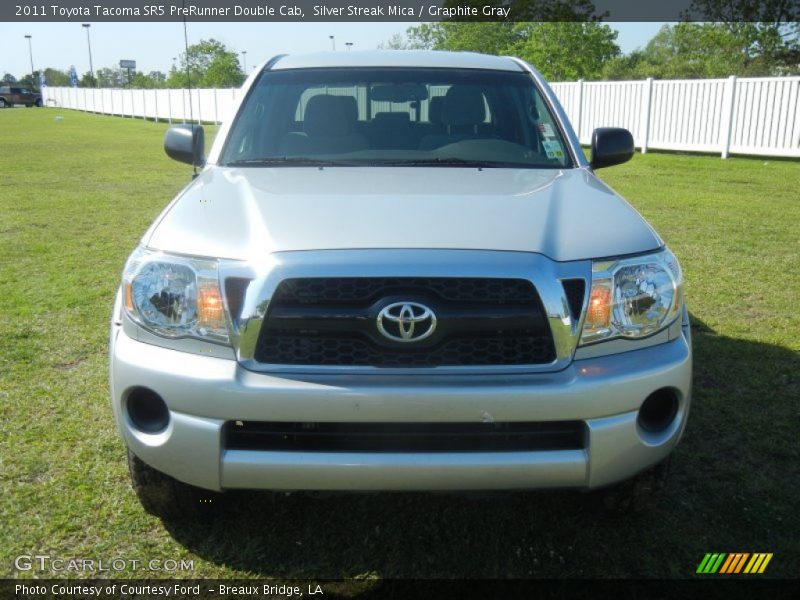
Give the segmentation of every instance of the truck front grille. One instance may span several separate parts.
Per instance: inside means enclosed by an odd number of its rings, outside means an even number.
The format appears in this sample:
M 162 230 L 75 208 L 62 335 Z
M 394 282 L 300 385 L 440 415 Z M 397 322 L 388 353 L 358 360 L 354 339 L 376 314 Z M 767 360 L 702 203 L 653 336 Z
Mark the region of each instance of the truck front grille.
M 521 279 L 435 277 L 429 278 L 348 277 L 288 279 L 280 283 L 271 300 L 255 351 L 255 359 L 261 363 L 283 365 L 402 367 L 476 366 L 546 364 L 555 360 L 554 344 L 539 296 L 531 282 Z M 429 338 L 409 343 L 392 340 L 381 334 L 376 324 L 380 311 L 390 303 L 416 302 L 431 308 L 437 317 L 436 327 Z
M 538 451 L 580 449 L 585 447 L 585 427 L 582 421 L 478 423 L 368 423 L 271 422 L 240 421 L 225 423 L 223 440 L 225 449 L 270 451 L 321 452 L 483 452 Z

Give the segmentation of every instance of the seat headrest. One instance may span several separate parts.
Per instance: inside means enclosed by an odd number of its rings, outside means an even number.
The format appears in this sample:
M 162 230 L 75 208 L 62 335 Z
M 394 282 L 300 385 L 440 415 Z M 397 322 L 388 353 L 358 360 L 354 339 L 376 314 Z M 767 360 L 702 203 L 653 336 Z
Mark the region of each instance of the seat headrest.
M 480 88 L 466 85 L 454 85 L 446 92 L 442 109 L 441 119 L 443 124 L 459 126 L 466 125 L 477 125 L 484 122 L 486 115 L 483 95 Z
M 429 120 L 432 124 L 441 125 L 442 123 L 442 113 L 444 100 L 444 96 L 438 96 L 430 99 L 428 111 Z
M 356 98 L 348 96 L 316 95 L 309 99 L 305 108 L 303 128 L 305 133 L 310 136 L 343 136 L 352 132 L 357 120 L 357 107 Z

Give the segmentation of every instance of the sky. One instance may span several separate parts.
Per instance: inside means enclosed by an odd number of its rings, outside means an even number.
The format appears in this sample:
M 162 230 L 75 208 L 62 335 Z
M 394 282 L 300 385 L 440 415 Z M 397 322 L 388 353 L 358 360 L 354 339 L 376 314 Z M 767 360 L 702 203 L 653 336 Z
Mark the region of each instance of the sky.
M 353 49 L 373 49 L 396 33 L 402 33 L 414 23 L 332 23 L 210 23 L 188 22 L 189 44 L 213 37 L 237 52 L 246 51 L 247 70 L 276 54 L 331 50 L 330 34 L 335 36 L 336 50 L 345 50 L 344 42 L 353 42 Z M 3 41 L 3 50 L 0 54 L 0 78 L 6 71 L 19 78 L 30 71 L 29 49 L 25 35 L 31 35 L 34 68 L 52 67 L 67 71 L 74 64 L 79 74 L 89 71 L 89 59 L 86 31 L 79 23 L 4 23 L 0 24 L 0 37 Z M 163 23 L 93 23 L 90 28 L 93 65 L 95 69 L 118 66 L 120 59 L 137 60 L 137 70 L 145 72 L 156 71 L 169 72 L 174 57 L 178 57 L 184 48 L 183 25 L 179 22 Z M 645 22 L 635 23 L 607 23 L 619 32 L 617 43 L 626 54 L 637 47 L 643 47 L 664 23 Z

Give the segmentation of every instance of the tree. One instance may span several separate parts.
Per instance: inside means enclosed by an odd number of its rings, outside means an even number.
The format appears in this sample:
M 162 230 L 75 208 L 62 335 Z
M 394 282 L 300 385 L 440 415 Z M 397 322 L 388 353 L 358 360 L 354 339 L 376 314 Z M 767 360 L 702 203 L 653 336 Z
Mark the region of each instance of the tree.
M 79 80 L 78 85 L 81 87 L 95 87 L 96 79 L 92 77 L 91 72 L 85 72 Z
M 409 49 L 420 49 L 424 50 L 439 49 L 443 49 L 446 37 L 446 31 L 443 23 L 424 23 L 415 27 L 409 27 L 406 31 L 408 42 L 406 46 Z
M 227 49 L 225 45 L 215 39 L 203 40 L 196 44 L 189 46 L 188 51 L 180 55 L 180 68 L 171 70 L 168 81 L 169 87 L 189 87 L 190 83 L 194 87 L 237 87 L 241 85 L 245 78 L 236 53 Z
M 69 86 L 69 74 L 65 71 L 53 68 L 45 68 L 44 73 L 46 85 L 51 86 Z
M 605 64 L 622 53 L 616 42 L 617 32 L 608 26 L 592 21 L 586 22 L 573 22 L 517 23 L 512 27 L 516 42 L 508 49 L 508 53 L 522 58 L 536 67 L 547 79 L 558 81 L 584 79 L 600 79 Z
M 412 27 L 407 30 L 408 41 L 404 47 L 457 51 L 471 51 L 502 55 L 515 55 L 531 63 L 548 78 L 556 80 L 573 79 L 599 79 L 604 65 L 621 53 L 616 43 L 617 32 L 606 25 L 593 21 L 577 22 L 443 22 Z
M 408 42 L 404 38 L 402 34 L 396 33 L 391 36 L 387 41 L 378 44 L 377 49 L 382 50 L 397 50 L 408 49 Z
M 125 87 L 128 82 L 127 70 L 116 67 L 105 67 L 97 70 L 96 73 L 97 86 L 104 88 L 120 88 Z
M 800 54 L 797 47 L 797 35 L 784 36 L 784 30 L 792 30 L 792 23 L 775 27 L 770 24 L 747 22 L 714 23 L 681 23 L 663 26 L 643 50 L 637 50 L 626 57 L 618 58 L 606 64 L 603 75 L 611 79 L 670 78 L 720 78 L 732 75 L 745 76 L 783 75 L 800 72 Z
M 17 84 L 22 87 L 27 88 L 33 90 L 39 88 L 39 79 L 40 71 L 36 69 L 33 74 L 29 73 L 25 74 L 24 76 L 17 80 Z
M 166 83 L 167 79 L 167 75 L 160 71 L 152 71 L 148 73 L 147 77 L 155 84 L 154 87 L 164 87 Z
M 9 73 L 5 73 L 0 81 L 7 84 L 14 84 L 18 81 L 17 80 L 13 75 Z

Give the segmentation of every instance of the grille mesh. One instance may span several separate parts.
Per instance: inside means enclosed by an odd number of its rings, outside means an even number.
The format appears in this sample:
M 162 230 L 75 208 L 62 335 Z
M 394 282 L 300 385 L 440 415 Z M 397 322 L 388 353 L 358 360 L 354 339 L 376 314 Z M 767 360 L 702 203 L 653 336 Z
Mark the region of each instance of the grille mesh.
M 292 337 L 274 333 L 267 335 L 259 357 L 259 361 L 273 364 L 374 366 L 379 367 L 426 367 L 449 366 L 510 365 L 537 364 L 552 361 L 552 345 L 545 336 L 533 337 L 514 337 L 466 338 L 449 340 L 432 349 L 381 348 L 361 339 L 341 337 Z
M 226 423 L 223 430 L 223 444 L 229 449 L 268 451 L 344 452 L 496 452 L 583 449 L 586 443 L 585 427 L 582 421 L 473 423 L 456 422 L 440 423 L 391 423 L 273 422 L 240 421 Z
M 284 280 L 276 291 L 272 301 L 283 305 L 302 304 L 306 305 L 315 304 L 347 303 L 357 305 L 367 304 L 389 294 L 401 292 L 406 293 L 420 292 L 434 295 L 446 301 L 463 302 L 533 304 L 538 298 L 530 281 L 515 279 L 459 278 L 391 278 L 383 277 L 377 278 L 345 277 L 343 278 L 322 278 L 290 279 Z
M 255 359 L 262 363 L 281 365 L 367 366 L 392 368 L 413 367 L 519 365 L 548 363 L 555 359 L 554 345 L 539 297 L 530 281 L 520 279 L 347 277 L 335 278 L 288 279 L 281 282 L 273 295 L 256 349 Z M 379 336 L 375 322 L 382 306 L 399 300 L 420 300 L 433 307 L 438 319 L 437 329 L 431 338 L 419 343 L 396 343 Z

